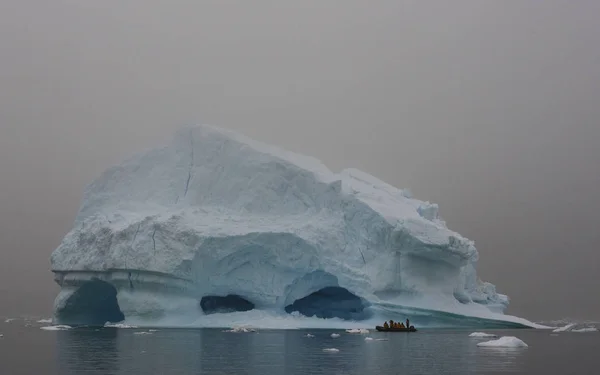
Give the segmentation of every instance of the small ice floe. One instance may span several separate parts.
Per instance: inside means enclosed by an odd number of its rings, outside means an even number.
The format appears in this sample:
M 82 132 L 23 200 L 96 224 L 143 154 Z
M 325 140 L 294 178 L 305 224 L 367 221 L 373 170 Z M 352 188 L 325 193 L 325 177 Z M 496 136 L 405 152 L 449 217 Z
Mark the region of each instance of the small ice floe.
M 238 333 L 242 332 L 243 333 L 256 332 L 256 329 L 248 327 L 232 327 L 232 328 L 228 330 L 224 330 L 223 332 L 229 332 Z
M 37 323 L 47 324 L 51 324 L 52 323 L 52 319 L 48 318 L 49 319 L 43 319 L 37 320 Z
M 158 330 L 156 329 L 149 329 L 148 332 L 158 332 Z
M 8 318 L 3 322 L 8 323 L 9 323 L 17 319 L 15 318 Z
M 498 337 L 497 335 L 493 334 L 486 333 L 482 332 L 474 332 L 470 334 L 469 337 L 483 338 L 487 338 Z
M 333 332 L 330 336 L 332 337 L 330 338 L 339 338 L 340 336 L 340 334 L 334 333 Z
M 574 322 L 563 327 L 557 328 L 552 331 L 553 333 L 557 333 L 571 331 L 576 325 Z
M 479 343 L 478 342 L 477 346 L 484 347 L 501 347 L 510 348 L 529 347 L 526 343 L 516 337 L 512 336 L 504 336 L 498 339 Z
M 134 335 L 151 335 L 152 333 L 153 332 L 139 331 L 138 332 L 134 332 Z
M 346 331 L 347 333 L 356 334 L 368 334 L 371 332 L 367 329 L 362 328 L 358 329 L 347 329 Z
M 56 325 L 52 326 L 46 326 L 40 327 L 40 329 L 49 331 L 53 331 L 68 330 L 72 328 L 71 326 L 65 325 Z
M 305 335 L 305 337 L 310 338 L 316 337 L 315 336 L 309 333 Z
M 335 348 L 326 348 L 322 350 L 325 352 L 339 352 L 339 349 Z
M 371 337 L 367 337 L 363 340 L 368 341 L 372 341 L 375 340 Z
M 106 322 L 104 326 L 106 328 L 112 328 L 129 329 L 133 329 L 138 328 L 137 326 L 129 325 L 121 323 L 117 323 L 115 324 Z
M 377 338 L 379 339 L 375 339 L 375 341 L 389 341 L 389 339 L 385 338 Z
M 572 332 L 580 333 L 591 332 L 598 332 L 598 329 L 594 327 L 587 327 L 585 328 L 577 329 L 573 329 Z
M 3 336 L 3 334 L 0 334 L 0 338 L 4 337 Z

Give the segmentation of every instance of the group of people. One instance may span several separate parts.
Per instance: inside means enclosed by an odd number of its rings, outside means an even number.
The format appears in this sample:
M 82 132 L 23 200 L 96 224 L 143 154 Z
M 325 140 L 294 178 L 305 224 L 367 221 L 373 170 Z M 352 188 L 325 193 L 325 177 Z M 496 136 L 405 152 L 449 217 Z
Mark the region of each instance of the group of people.
M 410 328 L 409 319 L 406 319 L 406 325 L 402 322 L 395 322 L 392 320 L 389 321 L 389 325 L 387 321 L 386 321 L 383 326 L 387 329 L 388 328 Z

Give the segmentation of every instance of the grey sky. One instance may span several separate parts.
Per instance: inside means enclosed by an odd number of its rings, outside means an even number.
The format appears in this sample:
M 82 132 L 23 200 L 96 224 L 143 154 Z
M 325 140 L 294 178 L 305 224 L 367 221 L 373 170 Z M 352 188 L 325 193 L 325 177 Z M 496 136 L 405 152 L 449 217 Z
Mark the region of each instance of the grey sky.
M 355 166 L 399 187 L 409 187 L 417 197 L 438 203 L 449 227 L 476 241 L 480 254 L 479 274 L 511 297 L 510 313 L 535 319 L 561 317 L 600 318 L 600 303 L 597 299 L 600 232 L 597 215 L 600 210 L 600 53 L 598 46 L 600 2 L 594 1 L 321 1 L 100 1 L 5 1 L 0 3 L 0 239 L 0 314 L 49 313 L 56 291 L 49 268 L 49 255 L 72 225 L 84 187 L 105 168 L 168 137 L 180 125 L 208 123 L 241 131 L 251 137 L 319 158 L 333 170 Z

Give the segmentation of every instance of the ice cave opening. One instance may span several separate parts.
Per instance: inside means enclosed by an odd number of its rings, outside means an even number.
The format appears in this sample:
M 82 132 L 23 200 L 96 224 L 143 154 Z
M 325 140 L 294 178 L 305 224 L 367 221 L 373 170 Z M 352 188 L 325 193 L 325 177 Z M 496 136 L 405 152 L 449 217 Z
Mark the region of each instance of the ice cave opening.
M 118 304 L 117 297 L 117 291 L 115 287 L 108 283 L 97 279 L 93 279 L 83 284 L 69 297 L 64 306 L 58 313 L 58 320 L 67 324 L 74 325 L 84 325 L 101 326 L 108 322 L 114 323 L 123 321 L 125 317 Z
M 200 306 L 205 314 L 222 313 L 245 311 L 253 310 L 256 306 L 251 302 L 238 295 L 232 294 L 225 296 L 212 296 L 212 295 L 201 297 Z
M 296 311 L 302 315 L 310 317 L 314 316 L 320 318 L 340 318 L 346 320 L 362 320 L 368 318 L 368 314 L 365 309 L 367 306 L 364 300 L 344 288 L 338 287 L 326 287 L 295 301 L 284 308 L 287 313 L 291 313 Z

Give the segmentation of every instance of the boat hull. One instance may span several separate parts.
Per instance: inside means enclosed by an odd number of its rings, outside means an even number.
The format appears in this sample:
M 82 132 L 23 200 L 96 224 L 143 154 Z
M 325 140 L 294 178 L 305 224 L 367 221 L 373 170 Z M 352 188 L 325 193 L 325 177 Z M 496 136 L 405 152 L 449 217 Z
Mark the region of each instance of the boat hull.
M 418 331 L 413 327 L 407 328 L 386 328 L 382 326 L 376 326 L 376 330 L 380 332 L 414 332 Z

